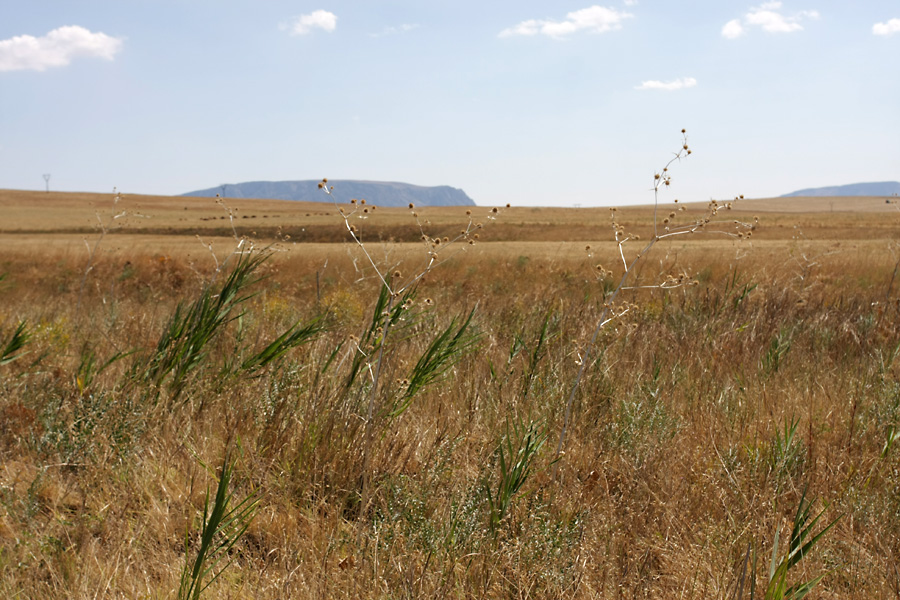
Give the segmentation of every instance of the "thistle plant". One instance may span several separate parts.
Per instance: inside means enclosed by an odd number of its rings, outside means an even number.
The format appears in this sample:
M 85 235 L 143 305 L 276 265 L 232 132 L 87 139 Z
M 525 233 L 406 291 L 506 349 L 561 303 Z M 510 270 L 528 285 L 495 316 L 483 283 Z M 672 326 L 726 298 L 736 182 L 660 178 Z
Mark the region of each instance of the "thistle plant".
M 369 491 L 369 468 L 374 440 L 375 420 L 383 414 L 390 418 L 398 417 L 407 410 L 415 395 L 424 387 L 434 382 L 474 346 L 475 338 L 469 331 L 474 308 L 457 328 L 455 320 L 431 342 L 407 379 L 401 381 L 403 390 L 400 397 L 390 402 L 387 410 L 381 411 L 377 406 L 381 391 L 380 385 L 385 366 L 385 350 L 392 329 L 400 322 L 402 313 L 412 306 L 417 286 L 423 278 L 439 265 L 475 243 L 482 224 L 474 220 L 471 209 L 466 211 L 466 223 L 457 236 L 432 236 L 426 229 L 428 222 L 421 218 L 413 203 L 409 203 L 408 208 L 418 228 L 425 255 L 425 263 L 405 278 L 397 264 L 384 268 L 377 264 L 368 249 L 357 224 L 368 218 L 378 209 L 363 199 L 351 199 L 348 209 L 338 203 L 334 194 L 334 187 L 325 178 L 317 186 L 331 198 L 352 240 L 363 254 L 381 285 L 370 325 L 356 345 L 357 352 L 353 359 L 348 385 L 354 381 L 365 363 L 365 369 L 372 375 L 368 389 L 362 465 L 362 480 L 360 496 L 360 518 L 367 511 Z M 495 207 L 487 215 L 488 220 L 496 219 L 500 210 Z
M 652 189 L 654 194 L 653 235 L 633 254 L 628 253 L 627 248 L 631 243 L 641 243 L 640 236 L 626 231 L 625 227 L 618 222 L 616 208 L 610 208 L 611 220 L 618 253 L 623 271 L 615 288 L 606 298 L 590 340 L 579 354 L 579 369 L 568 395 L 554 460 L 558 460 L 563 450 L 574 401 L 582 379 L 591 360 L 592 351 L 603 327 L 631 310 L 627 304 L 617 304 L 620 293 L 626 290 L 649 289 L 671 289 L 695 284 L 696 280 L 683 274 L 668 277 L 663 281 L 647 285 L 632 284 L 633 275 L 638 267 L 658 242 L 679 236 L 712 233 L 741 240 L 751 235 L 757 224 L 733 220 L 729 221 L 717 219 L 719 212 L 731 210 L 732 202 L 720 203 L 711 199 L 703 216 L 684 223 L 678 223 L 678 216 L 686 210 L 676 199 L 674 209 L 665 216 L 661 216 L 660 192 L 670 187 L 672 181 L 670 167 L 693 154 L 687 142 L 686 130 L 682 129 L 682 144 L 660 171 L 654 172 Z M 613 277 L 613 272 L 598 264 L 597 269 L 602 276 Z M 731 229 L 722 228 L 723 223 L 731 225 Z M 741 195 L 733 200 L 741 200 Z

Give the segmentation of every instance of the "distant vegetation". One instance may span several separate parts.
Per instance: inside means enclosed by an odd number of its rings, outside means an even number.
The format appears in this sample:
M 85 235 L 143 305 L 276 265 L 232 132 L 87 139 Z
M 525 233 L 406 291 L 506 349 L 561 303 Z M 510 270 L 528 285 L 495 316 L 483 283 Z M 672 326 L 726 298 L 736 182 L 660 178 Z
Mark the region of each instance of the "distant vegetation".
M 474 206 L 475 202 L 462 190 L 448 186 L 438 186 L 428 187 L 396 182 L 354 181 L 340 180 L 340 193 L 348 199 L 353 198 L 366 199 L 370 204 L 386 207 L 405 207 L 412 203 L 418 206 Z M 319 180 L 310 181 L 263 181 L 221 185 L 216 187 L 186 193 L 185 196 L 206 197 L 214 197 L 218 194 L 225 198 L 252 198 L 320 202 L 331 202 L 331 198 L 324 194 L 318 187 Z
M 888 196 L 900 194 L 900 182 L 893 181 L 882 182 L 858 183 L 836 186 L 803 189 L 785 195 L 782 197 L 807 196 L 819 197 L 838 196 Z

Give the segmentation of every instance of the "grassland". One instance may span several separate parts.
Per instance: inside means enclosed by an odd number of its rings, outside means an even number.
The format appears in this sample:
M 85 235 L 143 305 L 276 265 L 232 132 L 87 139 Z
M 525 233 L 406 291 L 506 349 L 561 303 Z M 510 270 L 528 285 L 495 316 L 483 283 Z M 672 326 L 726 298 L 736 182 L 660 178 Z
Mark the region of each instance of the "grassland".
M 602 328 L 576 392 L 563 453 L 555 455 L 567 400 L 599 317 L 623 270 L 607 209 L 481 208 L 378 210 L 351 220 L 375 263 L 396 289 L 412 283 L 437 253 L 437 266 L 411 288 L 416 294 L 376 310 L 381 282 L 333 206 L 245 200 L 223 208 L 208 199 L 0 191 L 0 596 L 12 598 L 176 597 L 185 565 L 198 553 L 205 494 L 214 492 L 226 452 L 236 460 L 230 491 L 258 501 L 257 515 L 227 556 L 233 561 L 204 594 L 211 598 L 724 598 L 764 596 L 776 532 L 780 532 L 779 559 L 803 493 L 823 515 L 815 530 L 839 519 L 788 573 L 789 584 L 825 576 L 808 598 L 897 598 L 900 592 L 900 346 L 900 213 L 882 199 L 841 199 L 840 209 L 813 199 L 747 200 L 718 212 L 712 230 L 735 234 L 735 223 L 758 223 L 750 237 L 728 237 L 711 231 L 662 240 L 639 263 L 629 284 L 652 286 L 687 275 L 675 288 L 625 290 L 616 305 L 621 315 Z M 652 235 L 653 211 L 645 207 L 616 210 L 617 223 L 646 240 Z M 252 239 L 258 264 L 234 254 L 235 235 Z M 471 242 L 437 249 L 433 240 L 461 233 Z M 228 277 L 243 265 L 248 278 L 229 296 Z M 703 217 L 704 206 L 689 203 L 677 222 Z

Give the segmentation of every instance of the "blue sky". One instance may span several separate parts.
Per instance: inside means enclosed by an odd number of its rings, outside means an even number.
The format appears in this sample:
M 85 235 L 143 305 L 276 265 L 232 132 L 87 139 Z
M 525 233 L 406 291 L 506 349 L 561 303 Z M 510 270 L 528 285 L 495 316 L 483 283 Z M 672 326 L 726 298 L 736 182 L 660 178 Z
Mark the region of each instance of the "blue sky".
M 653 174 L 680 145 L 680 130 L 686 127 L 693 155 L 673 169 L 672 195 L 686 201 L 779 195 L 800 188 L 900 178 L 900 2 L 795 0 L 770 2 L 538 1 L 394 1 L 0 0 L 0 188 L 43 189 L 45 172 L 54 190 L 170 194 L 250 180 L 365 179 L 460 187 L 480 204 L 568 206 L 649 203 Z

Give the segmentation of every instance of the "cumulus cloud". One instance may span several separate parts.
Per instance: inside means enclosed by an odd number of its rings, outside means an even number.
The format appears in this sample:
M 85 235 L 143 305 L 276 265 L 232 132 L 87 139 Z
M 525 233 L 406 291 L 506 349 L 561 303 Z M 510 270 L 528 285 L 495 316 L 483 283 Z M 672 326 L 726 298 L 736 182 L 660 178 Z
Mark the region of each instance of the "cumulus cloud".
M 893 18 L 884 23 L 877 23 L 873 26 L 872 30 L 875 35 L 887 36 L 900 33 L 900 18 Z
M 819 13 L 814 10 L 804 10 L 791 15 L 785 15 L 782 11 L 782 1 L 770 1 L 756 7 L 752 7 L 741 19 L 734 19 L 725 24 L 721 31 L 722 36 L 729 39 L 734 39 L 741 36 L 751 27 L 757 27 L 769 33 L 788 33 L 803 30 L 802 21 L 819 18 Z
M 645 81 L 639 86 L 634 89 L 643 90 L 654 90 L 673 91 L 696 86 L 697 80 L 691 76 L 686 78 L 680 78 L 666 82 L 655 80 Z
M 85 57 L 94 57 L 112 60 L 123 44 L 122 40 L 99 32 L 94 33 L 83 27 L 77 26 L 65 26 L 53 30 L 41 37 L 22 35 L 0 41 L 0 71 L 29 70 L 43 71 L 49 68 L 67 66 L 74 58 Z
M 568 13 L 565 20 L 559 21 L 534 19 L 523 21 L 514 26 L 500 32 L 499 37 L 507 37 L 519 35 L 530 36 L 539 34 L 558 39 L 577 32 L 603 33 L 612 30 L 620 29 L 624 20 L 634 16 L 630 13 L 619 11 L 614 8 L 594 6 Z
M 368 34 L 372 37 L 382 37 L 404 33 L 415 29 L 420 26 L 417 24 L 402 24 L 398 26 L 390 26 L 385 28 L 379 32 Z
M 297 17 L 286 27 L 292 35 L 304 35 L 310 33 L 315 29 L 320 29 L 329 32 L 333 32 L 336 28 L 337 20 L 337 16 L 333 13 L 323 10 L 316 10 L 314 12 Z
M 744 28 L 741 23 L 741 19 L 735 19 L 726 23 L 723 27 L 721 32 L 723 36 L 729 39 L 734 39 L 744 34 Z

